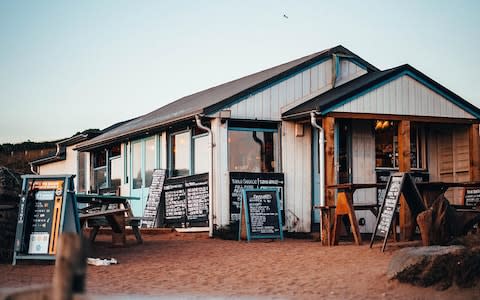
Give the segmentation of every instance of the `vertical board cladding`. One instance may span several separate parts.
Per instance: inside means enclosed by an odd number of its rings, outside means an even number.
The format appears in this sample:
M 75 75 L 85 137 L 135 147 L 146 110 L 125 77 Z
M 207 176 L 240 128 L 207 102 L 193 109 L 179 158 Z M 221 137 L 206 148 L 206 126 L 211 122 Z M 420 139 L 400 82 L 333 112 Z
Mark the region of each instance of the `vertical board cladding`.
M 213 202 L 213 207 L 211 208 L 214 216 L 213 223 L 219 226 L 225 226 L 229 224 L 230 220 L 230 213 L 229 208 L 230 202 L 229 198 L 228 153 L 228 125 L 226 121 L 223 125 L 219 117 L 211 120 L 211 128 L 214 140 L 213 157 Z
M 293 104 L 297 105 L 309 99 L 309 97 L 328 90 L 332 87 L 332 63 L 330 59 L 318 64 L 314 65 L 298 73 L 284 79 L 264 89 L 250 95 L 237 103 L 226 109 L 230 109 L 232 118 L 245 119 L 253 119 L 281 121 L 281 109 Z M 339 77 L 337 81 L 344 83 L 366 73 L 364 69 L 348 60 L 342 60 Z
M 340 59 L 340 69 L 338 72 L 336 83 L 335 85 L 338 86 L 358 77 L 363 75 L 368 72 L 363 68 L 358 65 L 347 59 Z
M 377 114 L 413 115 L 420 116 L 432 116 L 458 118 L 474 119 L 475 117 L 439 94 L 407 75 L 403 75 L 372 90 L 342 105 L 333 111 L 338 112 L 370 113 Z
M 285 175 L 285 213 L 287 230 L 290 232 L 310 232 L 311 228 L 312 201 L 311 172 L 311 126 L 304 126 L 304 136 L 295 136 L 295 122 L 282 122 L 282 159 L 283 171 Z
M 430 181 L 450 181 L 457 182 L 470 180 L 470 156 L 469 133 L 468 126 L 455 126 L 453 127 L 431 128 L 428 138 L 428 162 L 430 177 Z M 463 195 L 463 190 L 459 188 L 451 188 L 445 193 L 445 197 L 452 203 L 457 204 L 461 204 Z
M 375 162 L 375 137 L 373 132 L 372 123 L 368 120 L 352 120 L 352 167 L 353 183 L 376 183 Z M 376 188 L 371 189 L 361 189 L 356 191 L 354 195 L 354 204 L 375 204 L 377 200 Z M 364 217 L 366 224 L 360 227 L 360 232 L 365 233 L 373 232 L 376 220 L 375 216 L 369 211 L 356 211 L 357 221 Z

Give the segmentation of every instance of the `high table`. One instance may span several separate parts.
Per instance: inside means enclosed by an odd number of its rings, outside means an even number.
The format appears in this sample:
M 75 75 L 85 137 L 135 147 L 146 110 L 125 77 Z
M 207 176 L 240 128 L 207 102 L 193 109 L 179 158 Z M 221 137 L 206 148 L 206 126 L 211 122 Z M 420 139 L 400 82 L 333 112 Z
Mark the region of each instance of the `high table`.
M 333 206 L 323 207 L 314 207 L 317 208 L 330 210 L 331 209 L 335 209 L 334 220 L 333 225 L 334 225 L 332 233 L 333 233 L 332 240 L 328 235 L 328 244 L 337 245 L 339 240 L 339 235 L 341 219 L 341 216 L 348 215 L 350 222 L 354 238 L 357 245 L 361 245 L 362 241 L 357 220 L 355 214 L 355 209 L 360 210 L 370 210 L 377 217 L 379 206 L 377 199 L 375 197 L 375 203 L 358 205 L 353 204 L 353 196 L 356 190 L 360 189 L 377 188 L 381 188 L 387 185 L 383 183 L 344 183 L 342 184 L 330 185 L 326 187 L 329 189 L 335 189 L 339 191 L 337 198 L 337 204 Z
M 136 197 L 109 195 L 87 194 L 76 194 L 77 202 L 86 204 L 84 208 L 79 208 L 79 217 L 82 228 L 86 222 L 92 222 L 92 231 L 90 235 L 90 240 L 93 242 L 101 226 L 107 225 L 111 227 L 112 231 L 112 244 L 115 246 L 124 246 L 126 242 L 125 225 L 131 225 L 136 238 L 139 243 L 143 242 L 139 229 L 139 218 L 134 218 L 128 200 L 139 200 L 140 198 Z

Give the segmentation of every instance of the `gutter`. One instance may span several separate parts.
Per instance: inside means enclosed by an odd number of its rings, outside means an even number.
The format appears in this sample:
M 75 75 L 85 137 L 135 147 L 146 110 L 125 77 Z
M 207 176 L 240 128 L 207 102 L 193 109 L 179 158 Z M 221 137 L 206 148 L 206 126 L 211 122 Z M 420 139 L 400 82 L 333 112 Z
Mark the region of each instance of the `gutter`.
M 208 216 L 209 220 L 209 237 L 213 237 L 213 215 L 214 217 L 213 210 L 213 147 L 215 146 L 213 140 L 213 135 L 211 129 L 201 123 L 201 118 L 199 114 L 195 115 L 196 124 L 199 128 L 208 132 L 209 138 L 210 165 L 209 176 L 209 183 L 208 181 L 209 187 L 209 212 Z
M 318 141 L 320 166 L 319 167 L 319 171 L 320 181 L 319 185 L 320 191 L 319 190 L 320 202 L 320 232 L 321 240 L 323 240 L 323 230 L 322 217 L 323 213 L 322 212 L 322 208 L 325 207 L 325 150 L 324 146 L 325 142 L 324 133 L 324 129 L 317 123 L 316 116 L 321 113 L 317 111 L 310 111 L 310 116 L 311 126 L 318 129 L 319 137 Z

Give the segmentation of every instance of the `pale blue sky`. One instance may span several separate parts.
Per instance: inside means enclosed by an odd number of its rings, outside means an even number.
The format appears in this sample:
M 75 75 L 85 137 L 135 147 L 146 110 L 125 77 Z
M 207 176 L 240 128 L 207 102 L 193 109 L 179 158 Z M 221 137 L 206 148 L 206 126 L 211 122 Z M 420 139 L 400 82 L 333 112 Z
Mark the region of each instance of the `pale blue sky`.
M 0 1 L 0 142 L 41 141 L 66 137 L 88 128 L 101 128 L 151 111 L 181 97 L 302 56 L 341 44 L 382 70 L 407 62 L 475 105 L 480 106 L 480 1 L 85 1 Z

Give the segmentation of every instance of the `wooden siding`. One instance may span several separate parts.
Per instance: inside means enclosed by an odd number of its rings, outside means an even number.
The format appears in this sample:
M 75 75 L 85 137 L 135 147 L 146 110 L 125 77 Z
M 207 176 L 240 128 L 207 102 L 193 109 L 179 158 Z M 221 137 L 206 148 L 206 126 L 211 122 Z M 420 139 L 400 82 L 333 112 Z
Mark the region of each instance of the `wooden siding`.
M 340 62 L 340 69 L 336 82 L 335 86 L 338 86 L 358 77 L 365 74 L 366 70 L 358 65 L 346 59 L 341 59 Z
M 295 122 L 282 122 L 282 159 L 283 171 L 285 175 L 285 210 L 287 230 L 291 232 L 311 232 L 312 200 L 312 176 L 311 163 L 312 165 L 311 148 L 312 137 L 311 134 L 311 126 L 304 125 L 304 135 L 300 137 L 295 136 Z
M 467 126 L 458 126 L 449 128 L 446 127 L 431 129 L 428 138 L 429 151 L 427 156 L 431 181 L 451 181 L 455 182 L 462 181 L 470 181 L 470 175 L 469 131 Z M 449 189 L 445 194 L 447 199 L 456 204 L 461 204 L 463 193 L 463 189 L 458 188 L 454 189 Z
M 375 138 L 372 129 L 372 124 L 370 121 L 362 120 L 352 120 L 352 167 L 353 183 L 376 183 L 375 162 Z M 356 191 L 354 195 L 354 204 L 375 204 L 377 196 L 376 189 L 372 188 L 373 189 L 361 189 Z M 363 217 L 366 221 L 366 226 L 360 226 L 360 230 L 362 233 L 369 232 L 373 232 L 376 220 L 375 216 L 369 211 L 356 211 L 357 220 Z
M 314 95 L 320 94 L 332 88 L 332 61 L 330 59 L 307 69 L 277 83 L 267 88 L 254 93 L 237 103 L 225 109 L 231 110 L 231 117 L 241 119 L 252 119 L 280 121 L 282 111 L 302 103 L 309 99 Z M 340 72 L 340 76 L 337 80 L 337 85 L 357 77 L 366 73 L 366 71 L 355 64 L 347 60 L 342 60 Z
M 474 119 L 475 117 L 470 114 L 437 93 L 407 75 L 402 76 L 375 89 L 335 109 L 334 112 L 364 113 L 421 116 L 428 116 L 454 118 L 459 118 Z

